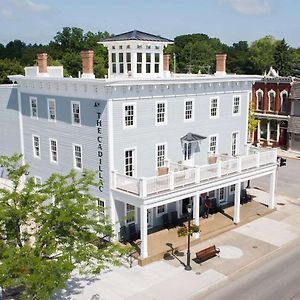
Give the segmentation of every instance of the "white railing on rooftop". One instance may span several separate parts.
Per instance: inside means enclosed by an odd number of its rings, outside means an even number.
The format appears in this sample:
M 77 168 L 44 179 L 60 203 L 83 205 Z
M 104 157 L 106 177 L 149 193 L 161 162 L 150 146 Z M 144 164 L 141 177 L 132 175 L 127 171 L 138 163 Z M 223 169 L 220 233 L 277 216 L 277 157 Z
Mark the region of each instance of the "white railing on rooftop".
M 255 148 L 248 152 L 248 155 L 237 157 L 230 157 L 230 159 L 220 160 L 213 164 L 191 167 L 169 161 L 167 163 L 169 173 L 164 175 L 145 178 L 137 178 L 124 175 L 113 171 L 113 188 L 134 194 L 144 198 L 152 195 L 182 187 L 195 184 L 200 184 L 206 181 L 213 180 L 234 174 L 236 174 L 263 166 L 272 165 L 276 164 L 277 158 L 277 149 L 261 149 Z

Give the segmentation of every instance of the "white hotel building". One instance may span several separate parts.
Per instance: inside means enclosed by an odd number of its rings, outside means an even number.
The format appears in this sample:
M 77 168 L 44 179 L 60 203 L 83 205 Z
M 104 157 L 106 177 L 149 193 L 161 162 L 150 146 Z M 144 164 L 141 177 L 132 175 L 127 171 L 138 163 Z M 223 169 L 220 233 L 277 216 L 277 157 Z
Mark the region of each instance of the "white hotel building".
M 149 229 L 163 224 L 162 215 L 176 211 L 178 218 L 184 217 L 188 203 L 193 203 L 194 223 L 200 224 L 201 196 L 206 193 L 216 199 L 214 205 L 220 208 L 234 203 L 234 223 L 240 223 L 240 196 L 244 181 L 266 175 L 270 175 L 270 192 L 269 207 L 274 208 L 275 175 L 276 169 L 276 149 L 259 150 L 247 146 L 247 128 L 248 108 L 252 84 L 261 77 L 226 74 L 226 54 L 217 55 L 216 73 L 212 75 L 172 74 L 169 70 L 169 57 L 163 55 L 163 48 L 173 41 L 138 31 L 133 31 L 108 38 L 102 42 L 108 49 L 109 59 L 108 77 L 104 79 L 95 78 L 93 71 L 93 51 L 82 52 L 83 70 L 81 78 L 63 78 L 63 67 L 48 67 L 46 54 L 39 55 L 37 67 L 25 68 L 25 76 L 19 75 L 9 76 L 14 84 L 0 86 L 0 155 L 18 152 L 23 153 L 25 162 L 30 163 L 30 175 L 35 176 L 36 180 L 42 182 L 53 172 L 65 173 L 74 168 L 79 171 L 86 169 L 95 170 L 103 185 L 93 191 L 99 199 L 99 205 L 106 207 L 118 235 L 120 227 L 135 223 L 141 239 L 141 257 L 145 259 L 148 255 L 147 235 Z M 124 217 L 130 212 L 134 214 L 129 218 Z

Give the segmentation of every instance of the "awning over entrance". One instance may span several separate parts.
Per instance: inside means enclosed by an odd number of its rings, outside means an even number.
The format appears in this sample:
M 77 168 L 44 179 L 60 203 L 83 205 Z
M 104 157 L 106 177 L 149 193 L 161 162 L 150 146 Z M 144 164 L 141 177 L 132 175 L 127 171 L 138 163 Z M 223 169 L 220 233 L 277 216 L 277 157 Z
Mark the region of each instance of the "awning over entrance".
M 181 143 L 188 142 L 200 142 L 201 140 L 206 139 L 206 137 L 196 134 L 190 132 L 185 135 L 186 136 L 181 137 Z

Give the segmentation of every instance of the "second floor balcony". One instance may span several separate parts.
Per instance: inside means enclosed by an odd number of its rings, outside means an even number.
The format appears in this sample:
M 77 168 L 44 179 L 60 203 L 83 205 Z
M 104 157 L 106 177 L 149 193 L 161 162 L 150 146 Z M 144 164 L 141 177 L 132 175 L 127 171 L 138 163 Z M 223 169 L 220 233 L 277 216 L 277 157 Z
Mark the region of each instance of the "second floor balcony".
M 166 161 L 165 166 L 161 169 L 159 173 L 164 175 L 149 177 L 144 177 L 138 178 L 129 176 L 113 171 L 112 182 L 112 188 L 116 190 L 136 196 L 143 199 L 157 195 L 174 191 L 181 188 L 199 185 L 207 183 L 207 182 L 241 174 L 254 170 L 269 166 L 276 166 L 277 156 L 277 149 L 256 148 L 252 147 L 247 149 L 247 155 L 234 157 L 222 156 L 217 156 L 214 163 L 198 166 L 192 166 L 192 167 L 170 161 L 171 160 Z

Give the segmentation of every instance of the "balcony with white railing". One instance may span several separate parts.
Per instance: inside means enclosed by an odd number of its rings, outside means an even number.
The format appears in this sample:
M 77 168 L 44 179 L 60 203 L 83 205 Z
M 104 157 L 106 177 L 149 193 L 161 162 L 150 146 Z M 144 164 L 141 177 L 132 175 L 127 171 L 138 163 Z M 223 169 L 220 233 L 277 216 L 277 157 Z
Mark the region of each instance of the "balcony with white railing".
M 276 165 L 277 157 L 277 149 L 254 148 L 254 146 L 247 151 L 248 155 L 233 157 L 218 157 L 217 162 L 216 163 L 192 167 L 170 161 L 166 161 L 167 174 L 158 176 L 138 178 L 124 175 L 114 171 L 112 178 L 113 189 L 125 192 L 144 198 L 150 197 L 154 195 L 184 187 L 203 184 L 210 180 L 222 179 L 226 177 L 243 173 L 270 165 Z

